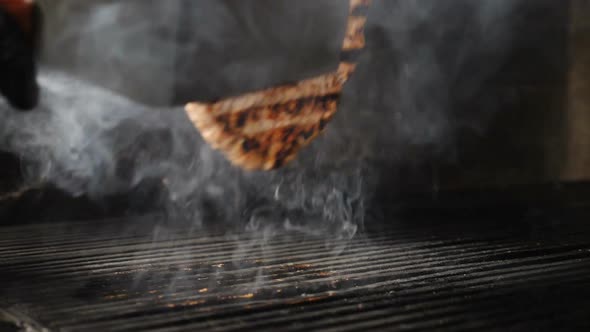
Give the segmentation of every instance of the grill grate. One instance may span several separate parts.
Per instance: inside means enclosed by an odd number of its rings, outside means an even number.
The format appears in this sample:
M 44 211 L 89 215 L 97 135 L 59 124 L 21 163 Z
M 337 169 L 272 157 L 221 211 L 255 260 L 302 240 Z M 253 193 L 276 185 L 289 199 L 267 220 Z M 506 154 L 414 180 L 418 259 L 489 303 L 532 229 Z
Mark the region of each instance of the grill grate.
M 486 330 L 491 329 L 529 330 L 534 329 L 586 328 L 590 323 L 587 313 L 590 307 L 590 226 L 586 223 L 538 223 L 532 228 L 480 223 L 458 224 L 449 223 L 401 225 L 379 232 L 363 234 L 350 241 L 277 232 L 271 238 L 249 233 L 239 237 L 220 234 L 204 234 L 183 229 L 148 227 L 146 221 L 106 221 L 100 224 L 89 223 L 13 226 L 0 229 L 0 307 L 4 316 L 26 321 L 39 331 L 41 326 L 51 331 L 91 331 L 302 330 L 350 331 L 384 329 Z

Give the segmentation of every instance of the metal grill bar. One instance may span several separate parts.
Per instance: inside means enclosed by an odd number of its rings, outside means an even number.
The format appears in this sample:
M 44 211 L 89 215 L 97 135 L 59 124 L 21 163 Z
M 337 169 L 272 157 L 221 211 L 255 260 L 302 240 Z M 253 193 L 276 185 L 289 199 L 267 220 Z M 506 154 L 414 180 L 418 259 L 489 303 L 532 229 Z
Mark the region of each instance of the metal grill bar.
M 255 233 L 239 236 L 191 233 L 181 228 L 166 230 L 163 235 L 152 227 L 138 227 L 122 221 L 112 221 L 99 225 L 87 223 L 0 228 L 0 280 L 4 286 L 0 291 L 0 308 L 26 315 L 43 326 L 56 331 L 159 331 L 316 330 L 337 331 L 397 329 L 477 330 L 511 328 L 527 330 L 560 323 L 582 325 L 590 323 L 584 314 L 590 307 L 590 227 L 587 223 L 538 224 L 528 232 L 500 225 L 425 224 L 410 227 L 399 225 L 382 234 L 364 234 L 351 241 L 283 233 L 267 238 Z

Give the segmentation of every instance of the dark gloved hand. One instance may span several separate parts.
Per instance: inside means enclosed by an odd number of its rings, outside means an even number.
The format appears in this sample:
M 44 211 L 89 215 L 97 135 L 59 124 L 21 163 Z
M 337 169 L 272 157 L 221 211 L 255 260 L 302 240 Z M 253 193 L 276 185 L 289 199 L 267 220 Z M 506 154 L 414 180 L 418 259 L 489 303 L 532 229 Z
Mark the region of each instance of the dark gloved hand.
M 31 110 L 37 106 L 39 99 L 39 87 L 37 81 L 36 53 L 39 45 L 41 22 L 41 10 L 33 0 L 0 0 L 0 94 L 15 108 L 19 110 Z

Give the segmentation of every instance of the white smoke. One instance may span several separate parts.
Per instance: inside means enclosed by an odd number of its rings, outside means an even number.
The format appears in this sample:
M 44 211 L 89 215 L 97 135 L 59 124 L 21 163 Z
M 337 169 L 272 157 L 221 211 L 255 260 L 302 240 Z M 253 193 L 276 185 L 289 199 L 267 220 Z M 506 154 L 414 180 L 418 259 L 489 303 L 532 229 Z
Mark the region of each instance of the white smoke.
M 209 99 L 291 80 L 336 66 L 340 34 L 344 27 L 347 0 L 207 1 L 125 1 L 83 2 L 75 0 L 53 0 L 43 3 L 48 12 L 44 67 L 40 77 L 43 95 L 40 108 L 33 113 L 15 114 L 4 107 L 0 148 L 17 153 L 34 166 L 28 173 L 30 181 L 45 180 L 76 195 L 86 194 L 96 197 L 124 191 L 149 179 L 161 183 L 167 209 L 176 217 L 183 217 L 198 225 L 204 222 L 246 225 L 252 230 L 279 228 L 351 238 L 361 229 L 378 182 L 399 162 L 416 157 L 415 151 L 433 146 L 438 154 L 453 148 L 454 131 L 460 128 L 482 129 L 497 109 L 471 109 L 464 114 L 454 107 L 476 96 L 484 82 L 501 65 L 510 41 L 510 20 L 516 1 L 499 0 L 455 1 L 420 0 L 374 1 L 367 27 L 369 43 L 357 73 L 347 87 L 340 111 L 324 136 L 302 153 L 299 159 L 284 170 L 267 174 L 245 173 L 230 166 L 220 155 L 206 146 L 179 106 L 169 106 L 184 98 Z M 191 24 L 179 27 L 178 22 Z

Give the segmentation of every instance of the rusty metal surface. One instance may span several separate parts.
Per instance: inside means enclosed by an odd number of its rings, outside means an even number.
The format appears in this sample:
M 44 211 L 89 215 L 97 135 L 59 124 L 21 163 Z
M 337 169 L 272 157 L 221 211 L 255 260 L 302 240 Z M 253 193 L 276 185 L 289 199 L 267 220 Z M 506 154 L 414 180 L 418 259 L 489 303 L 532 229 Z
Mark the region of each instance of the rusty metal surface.
M 54 224 L 0 227 L 0 307 L 4 312 L 52 331 L 83 331 L 308 330 L 346 331 L 355 330 L 526 330 L 582 329 L 590 324 L 590 225 L 563 216 L 524 224 L 520 221 L 480 222 L 477 218 L 465 223 L 435 222 L 400 223 L 378 233 L 361 234 L 351 241 L 286 233 L 229 235 L 211 234 L 179 228 L 148 227 L 149 223 L 117 220 L 100 223 Z

